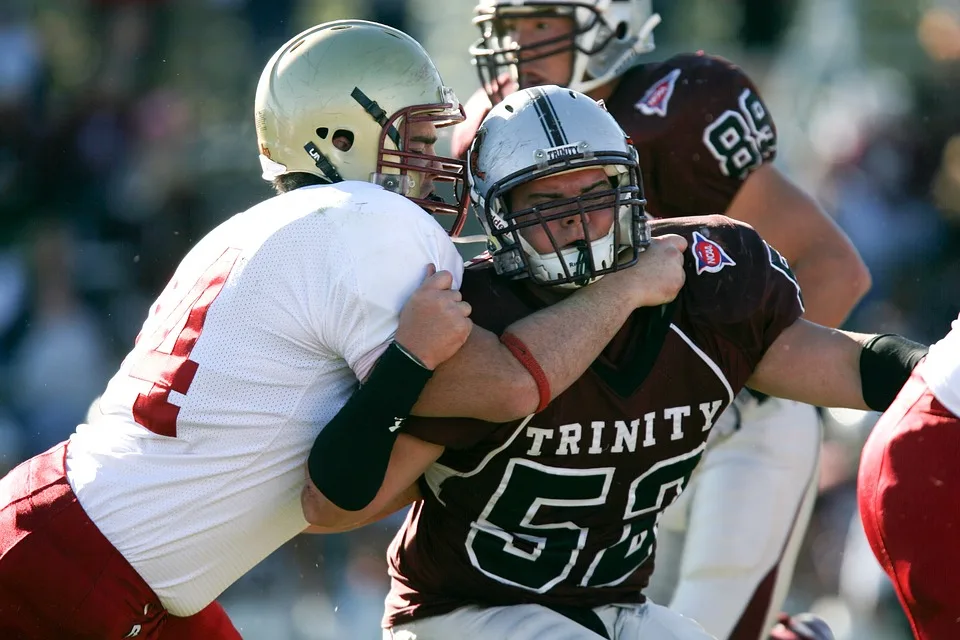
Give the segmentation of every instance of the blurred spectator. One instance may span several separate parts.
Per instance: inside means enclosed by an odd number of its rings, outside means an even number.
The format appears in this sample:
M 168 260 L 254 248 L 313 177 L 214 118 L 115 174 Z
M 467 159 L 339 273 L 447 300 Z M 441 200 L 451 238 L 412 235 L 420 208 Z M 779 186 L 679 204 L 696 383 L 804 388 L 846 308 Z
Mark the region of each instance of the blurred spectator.
M 105 346 L 97 316 L 80 300 L 74 285 L 73 253 L 74 245 L 66 227 L 52 223 L 40 227 L 35 235 L 31 258 L 33 299 L 28 312 L 28 326 L 13 355 L 12 364 L 15 372 L 16 392 L 12 398 L 13 410 L 20 416 L 26 439 L 26 455 L 31 456 L 41 452 L 66 438 L 77 424 L 82 422 L 92 399 L 100 393 L 110 374 L 113 363 Z

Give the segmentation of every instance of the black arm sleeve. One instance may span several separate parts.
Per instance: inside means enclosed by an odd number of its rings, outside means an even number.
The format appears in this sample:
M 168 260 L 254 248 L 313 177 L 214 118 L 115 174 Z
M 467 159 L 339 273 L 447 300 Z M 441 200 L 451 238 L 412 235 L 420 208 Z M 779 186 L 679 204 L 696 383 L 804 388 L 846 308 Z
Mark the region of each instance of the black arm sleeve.
M 318 435 L 308 456 L 308 469 L 311 480 L 320 492 L 337 507 L 350 511 L 359 511 L 368 505 L 376 496 L 382 484 L 399 430 L 433 373 L 418 363 L 394 342 L 387 349 L 378 361 L 369 377 Z
M 910 376 L 914 368 L 927 353 L 928 347 L 911 341 L 894 334 L 881 334 L 871 338 L 864 344 L 860 357 L 860 372 L 863 398 L 867 406 L 876 411 L 886 411 Z

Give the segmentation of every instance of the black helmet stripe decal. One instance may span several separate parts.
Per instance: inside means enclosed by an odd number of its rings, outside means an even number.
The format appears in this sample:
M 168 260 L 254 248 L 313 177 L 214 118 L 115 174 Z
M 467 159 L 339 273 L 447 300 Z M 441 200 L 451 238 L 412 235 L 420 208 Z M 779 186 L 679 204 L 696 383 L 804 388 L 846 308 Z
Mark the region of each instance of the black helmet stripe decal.
M 551 102 L 542 88 L 538 87 L 528 89 L 534 96 L 533 103 L 540 120 L 542 126 L 550 141 L 551 147 L 559 147 L 568 144 L 566 135 Z

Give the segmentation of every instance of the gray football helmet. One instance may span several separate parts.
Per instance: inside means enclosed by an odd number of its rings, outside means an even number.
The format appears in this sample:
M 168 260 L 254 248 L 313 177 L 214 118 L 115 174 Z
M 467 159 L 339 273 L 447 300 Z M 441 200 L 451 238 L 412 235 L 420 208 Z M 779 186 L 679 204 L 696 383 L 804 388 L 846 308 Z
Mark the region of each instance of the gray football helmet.
M 492 109 L 481 124 L 467 157 L 472 202 L 485 231 L 497 274 L 512 278 L 528 277 L 541 286 L 581 287 L 620 268 L 634 264 L 650 240 L 637 153 L 627 135 L 601 104 L 581 93 L 554 84 L 517 91 Z M 593 167 L 601 167 L 610 180 L 610 188 L 518 210 L 510 207 L 510 193 L 515 187 L 541 178 Z M 560 247 L 548 231 L 553 251 L 541 255 L 523 238 L 523 229 L 579 215 L 584 228 L 584 241 L 577 246 Z M 615 213 L 614 222 L 605 237 L 590 238 L 585 213 L 612 208 Z

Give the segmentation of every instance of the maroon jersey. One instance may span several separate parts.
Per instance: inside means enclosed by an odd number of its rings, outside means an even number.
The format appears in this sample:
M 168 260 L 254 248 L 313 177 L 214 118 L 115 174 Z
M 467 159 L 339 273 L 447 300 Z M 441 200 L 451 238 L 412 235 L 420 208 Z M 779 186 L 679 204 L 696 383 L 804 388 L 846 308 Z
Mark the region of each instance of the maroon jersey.
M 498 425 L 477 420 L 408 418 L 405 432 L 448 447 L 420 482 L 424 500 L 413 507 L 388 552 L 392 585 L 385 617 L 387 626 L 444 613 L 469 604 L 492 606 L 528 603 L 587 606 L 638 601 L 652 571 L 658 514 L 677 497 L 700 459 L 712 424 L 743 386 L 771 343 L 800 316 L 799 288 L 783 261 L 750 227 L 718 215 L 653 222 L 654 234 L 678 233 L 689 240 L 686 284 L 673 304 L 636 311 L 589 370 L 542 412 L 522 421 Z M 499 279 L 488 261 L 467 268 L 461 290 L 474 309 L 475 323 L 496 333 L 542 306 L 524 282 Z
M 721 58 L 699 54 L 682 54 L 663 62 L 641 65 L 625 73 L 606 106 L 637 147 L 649 214 L 659 217 L 702 215 L 726 211 L 741 185 L 751 171 L 775 158 L 777 137 L 775 125 L 755 86 L 740 68 Z M 491 103 L 481 89 L 466 104 L 467 120 L 456 127 L 453 139 L 453 154 L 464 155 Z

